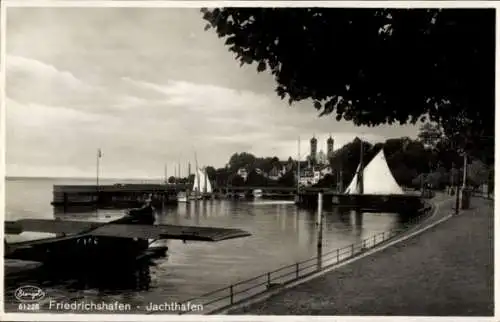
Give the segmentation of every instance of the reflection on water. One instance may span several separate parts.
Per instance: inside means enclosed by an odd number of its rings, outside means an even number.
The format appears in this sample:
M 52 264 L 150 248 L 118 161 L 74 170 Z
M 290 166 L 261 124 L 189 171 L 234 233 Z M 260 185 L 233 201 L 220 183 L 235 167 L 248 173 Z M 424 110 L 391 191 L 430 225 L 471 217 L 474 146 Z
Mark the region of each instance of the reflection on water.
M 42 266 L 37 268 L 22 276 L 17 276 L 8 280 L 9 284 L 20 285 L 18 284 L 40 285 L 51 288 L 60 288 L 63 286 L 68 291 L 77 291 L 93 289 L 106 294 L 119 294 L 125 291 L 138 291 L 149 290 L 151 283 L 151 263 L 145 262 L 133 267 L 122 267 L 113 271 L 107 270 L 103 267 L 93 269 L 75 270 L 68 271 L 61 267 L 50 267 Z
M 177 206 L 165 208 L 156 214 L 156 223 L 164 224 L 228 227 L 241 228 L 253 234 L 249 237 L 213 243 L 207 242 L 184 242 L 176 240 L 162 241 L 169 246 L 169 257 L 153 261 L 155 265 L 147 268 L 147 273 L 141 273 L 148 287 L 137 288 L 124 281 L 136 279 L 134 274 L 119 278 L 117 284 L 128 285 L 120 294 L 129 300 L 139 303 L 162 302 L 166 299 L 173 301 L 181 301 L 265 272 L 289 264 L 311 258 L 317 255 L 318 229 L 316 222 L 317 211 L 298 209 L 293 203 L 280 201 L 236 201 L 215 200 L 197 202 L 181 203 Z M 60 212 L 55 213 L 50 204 L 52 181 L 7 182 L 7 220 L 23 218 L 55 218 L 81 220 L 113 220 L 123 214 L 123 210 L 111 210 Z M 324 212 L 323 234 L 323 252 L 348 245 L 401 224 L 397 214 L 360 214 L 344 209 L 333 209 Z M 97 278 L 98 274 L 82 283 L 69 287 L 66 282 L 57 281 L 50 287 L 51 291 L 65 297 L 83 296 L 87 298 L 96 298 L 108 293 L 118 285 L 105 285 L 112 280 L 104 278 Z M 12 290 L 26 282 L 12 280 L 6 284 L 7 302 L 13 302 Z M 12 241 L 46 237 L 23 233 L 19 236 L 10 236 Z M 20 196 L 15 192 L 22 189 L 24 193 Z

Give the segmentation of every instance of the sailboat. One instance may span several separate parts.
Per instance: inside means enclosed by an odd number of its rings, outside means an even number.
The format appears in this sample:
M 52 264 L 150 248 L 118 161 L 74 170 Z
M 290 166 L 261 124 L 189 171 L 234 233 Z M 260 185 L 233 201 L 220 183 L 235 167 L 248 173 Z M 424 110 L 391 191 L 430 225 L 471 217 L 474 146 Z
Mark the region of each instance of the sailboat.
M 212 186 L 206 172 L 206 168 L 202 170 L 200 169 L 196 169 L 194 183 L 193 181 L 193 186 L 191 196 L 190 194 L 189 199 L 194 200 L 200 200 L 202 199 L 213 192 Z
M 207 173 L 206 175 L 206 170 L 197 169 L 195 172 L 195 176 L 194 181 L 192 187 L 187 191 L 191 191 L 191 195 L 186 191 L 182 191 L 178 193 L 178 202 L 187 202 L 190 200 L 200 200 L 213 192 L 212 186 L 209 179 Z
M 363 170 L 361 164 L 358 167 L 354 177 L 345 192 L 345 194 L 387 195 L 404 195 L 404 191 L 399 185 L 393 176 L 391 171 L 387 163 L 383 149 L 381 149 L 377 155 L 373 159 Z M 361 171 L 362 171 L 363 188 L 360 187 L 358 178 Z

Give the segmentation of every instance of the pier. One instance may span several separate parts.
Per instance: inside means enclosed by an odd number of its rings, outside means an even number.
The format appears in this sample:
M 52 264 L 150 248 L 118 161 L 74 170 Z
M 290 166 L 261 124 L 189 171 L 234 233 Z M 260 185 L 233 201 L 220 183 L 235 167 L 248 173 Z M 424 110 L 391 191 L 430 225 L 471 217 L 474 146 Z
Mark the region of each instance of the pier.
M 53 200 L 51 204 L 58 207 L 79 206 L 112 207 L 133 207 L 142 206 L 147 198 L 151 197 L 151 201 L 154 206 L 159 207 L 177 203 L 177 193 L 182 190 L 186 189 L 186 186 L 182 184 L 173 185 L 167 184 L 116 184 L 112 185 L 53 185 Z
M 339 193 L 331 190 L 305 190 L 298 194 L 295 201 L 298 206 L 306 208 L 315 209 L 318 207 L 318 193 L 322 191 L 322 207 L 345 207 L 354 209 L 358 209 L 364 212 L 374 212 L 411 213 L 423 207 L 423 202 L 421 197 L 417 195 L 406 194 L 402 195 L 353 194 L 352 195 Z

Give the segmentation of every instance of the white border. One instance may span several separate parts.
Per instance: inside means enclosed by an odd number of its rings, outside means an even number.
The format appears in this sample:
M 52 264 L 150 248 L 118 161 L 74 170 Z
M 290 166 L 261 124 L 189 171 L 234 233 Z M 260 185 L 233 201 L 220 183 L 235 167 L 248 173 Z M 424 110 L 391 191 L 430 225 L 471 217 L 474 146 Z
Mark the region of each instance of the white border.
M 163 1 L 159 0 L 129 1 L 97 0 L 90 0 L 86 1 L 78 0 L 2 0 L 6 7 L 139 7 L 162 8 L 174 7 L 179 8 L 224 7 L 224 6 L 241 7 L 339 7 L 380 8 L 378 7 L 397 8 L 494 8 L 498 7 L 497 1 L 391 1 L 286 1 L 207 1 L 203 0 L 183 1 Z
M 5 180 L 6 171 L 5 167 L 6 149 L 6 114 L 5 110 L 6 98 L 6 38 L 6 16 L 5 3 L 1 2 L 0 5 L 0 21 L 1 25 L 0 30 L 0 161 L 0 173 L 2 176 L 0 182 L 0 218 L 2 222 L 4 222 L 5 214 L 5 192 L 6 194 L 5 185 L 6 185 Z M 3 296 L 0 300 L 0 319 L 2 319 L 3 310 L 4 280 L 4 251 L 3 247 L 0 247 L 0 296 Z M 1 240 L 4 240 L 4 225 L 1 226 L 0 233 Z
M 0 2 L 1 8 L 1 25 L 0 88 L 0 150 L 1 154 L 0 171 L 5 177 L 5 146 L 6 142 L 5 133 L 5 73 L 6 45 L 6 8 L 11 7 L 141 7 L 158 8 L 181 7 L 190 8 L 231 6 L 238 7 L 340 7 L 372 8 L 377 7 L 404 8 L 497 8 L 496 18 L 497 22 L 496 30 L 497 50 L 498 54 L 498 42 L 500 34 L 499 21 L 500 16 L 498 12 L 499 2 L 495 1 L 297 1 L 293 2 L 281 1 L 105 1 L 79 1 L 75 0 L 57 1 L 35 0 L 4 0 Z M 1 307 L 0 320 L 13 321 L 26 321 L 30 320 L 47 321 L 160 321 L 300 321 L 308 320 L 321 321 L 425 321 L 432 321 L 436 320 L 445 321 L 493 321 L 495 318 L 463 317 L 381 317 L 359 316 L 300 316 L 210 316 L 144 315 L 134 314 L 126 315 L 104 314 L 32 314 L 4 313 Z M 5 206 L 5 180 L 0 181 L 0 217 L 3 222 Z M 499 92 L 500 70 L 499 63 L 496 61 L 496 93 Z M 500 284 L 499 271 L 495 262 L 495 292 Z M 495 258 L 498 258 L 500 243 L 496 237 L 494 247 Z M 3 248 L 0 252 L 0 270 L 3 274 Z M 497 212 L 495 208 L 495 231 L 499 231 L 500 225 L 496 218 Z M 498 302 L 495 295 L 495 317 L 499 314 Z M 496 114 L 496 134 L 500 129 L 499 118 Z M 3 275 L 0 279 L 0 291 L 3 296 Z M 495 160 L 499 160 L 500 152 L 496 148 Z M 500 173 L 495 174 L 495 183 L 500 177 Z M 4 237 L 2 228 L 0 232 L 0 237 Z M 0 301 L 3 307 L 3 297 Z

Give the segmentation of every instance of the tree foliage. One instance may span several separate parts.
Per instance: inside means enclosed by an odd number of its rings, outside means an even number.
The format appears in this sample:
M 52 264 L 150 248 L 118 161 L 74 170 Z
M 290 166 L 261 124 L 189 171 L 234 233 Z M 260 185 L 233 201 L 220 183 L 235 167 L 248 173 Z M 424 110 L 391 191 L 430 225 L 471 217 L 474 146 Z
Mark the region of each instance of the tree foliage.
M 485 148 L 492 159 L 494 143 L 495 9 L 371 9 L 305 8 L 216 8 L 202 10 L 204 19 L 208 22 L 207 29 L 214 29 L 242 65 L 255 63 L 258 72 L 269 71 L 275 78 L 277 95 L 291 103 L 309 99 L 322 115 L 335 114 L 337 120 L 348 120 L 357 125 L 374 126 L 389 123 L 415 123 L 427 118 L 438 123 L 454 146 L 484 155 Z
M 214 181 L 216 178 L 216 170 L 215 168 L 211 166 L 207 166 L 206 168 L 206 172 L 208 177 L 210 181 Z
M 418 137 L 421 142 L 427 146 L 432 148 L 436 148 L 437 144 L 443 139 L 443 134 L 441 129 L 438 124 L 427 122 L 420 127 L 420 131 L 419 132 Z

